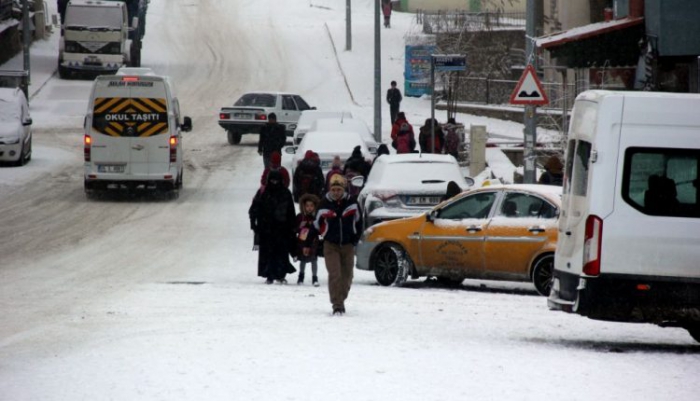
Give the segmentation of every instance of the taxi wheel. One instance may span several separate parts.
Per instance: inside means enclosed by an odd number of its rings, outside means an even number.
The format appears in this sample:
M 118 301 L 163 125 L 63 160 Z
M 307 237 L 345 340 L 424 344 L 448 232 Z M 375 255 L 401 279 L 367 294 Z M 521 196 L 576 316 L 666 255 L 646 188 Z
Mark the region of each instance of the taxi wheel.
M 398 275 L 398 258 L 391 246 L 383 246 L 375 253 L 373 266 L 374 268 L 375 277 L 378 283 L 383 286 L 390 286 L 395 282 Z
M 554 257 L 551 253 L 540 258 L 534 263 L 532 271 L 532 281 L 538 293 L 544 296 L 549 296 L 552 286 L 553 275 Z
M 381 286 L 389 286 L 394 284 L 399 285 L 403 284 L 407 276 L 405 269 L 406 269 L 407 262 L 403 256 L 404 252 L 398 245 L 390 244 L 381 247 L 376 253 L 373 258 L 373 266 L 376 279 Z

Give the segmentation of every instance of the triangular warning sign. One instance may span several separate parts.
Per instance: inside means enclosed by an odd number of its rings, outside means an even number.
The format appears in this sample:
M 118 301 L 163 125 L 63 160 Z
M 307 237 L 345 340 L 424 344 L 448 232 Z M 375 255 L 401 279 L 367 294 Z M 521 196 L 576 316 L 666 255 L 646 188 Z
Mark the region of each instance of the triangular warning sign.
M 510 98 L 510 104 L 523 105 L 545 105 L 549 104 L 548 97 L 544 91 L 533 66 L 529 64 L 526 68 Z

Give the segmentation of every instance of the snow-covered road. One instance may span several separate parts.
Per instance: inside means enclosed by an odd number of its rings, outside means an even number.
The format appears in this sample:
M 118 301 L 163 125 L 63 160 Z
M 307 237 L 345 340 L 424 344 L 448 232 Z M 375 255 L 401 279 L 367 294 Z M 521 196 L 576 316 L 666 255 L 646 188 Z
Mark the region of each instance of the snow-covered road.
M 233 102 L 245 90 L 266 89 L 298 92 L 320 109 L 348 109 L 372 125 L 372 0 L 353 0 L 354 52 L 343 52 L 345 2 L 338 0 L 151 0 L 142 64 L 174 78 L 184 113 L 194 119 L 194 131 L 185 135 L 186 160 L 185 187 L 177 201 L 153 197 L 85 199 L 82 186 L 82 124 L 90 82 L 51 78 L 31 100 L 36 133 L 33 161 L 23 168 L 0 168 L 0 400 L 396 400 L 557 400 L 696 400 L 699 389 L 700 348 L 684 330 L 599 322 L 547 310 L 545 301 L 527 284 L 466 281 L 460 289 L 443 288 L 429 282 L 410 282 L 406 289 L 378 287 L 371 272 L 357 271 L 344 318 L 331 317 L 326 287 L 265 285 L 257 276 L 247 211 L 263 168 L 254 136 L 244 136 L 241 146 L 229 146 L 215 119 L 219 107 Z M 415 30 L 411 16 L 394 13 L 390 30 L 383 30 L 383 85 L 402 76 L 404 35 Z M 416 122 L 429 116 L 429 101 L 407 98 L 403 106 Z M 522 126 L 460 116 L 463 121 L 497 125 L 502 132 L 520 132 Z M 357 104 L 353 104 L 334 55 L 331 36 Z M 321 263 L 321 283 L 327 276 Z

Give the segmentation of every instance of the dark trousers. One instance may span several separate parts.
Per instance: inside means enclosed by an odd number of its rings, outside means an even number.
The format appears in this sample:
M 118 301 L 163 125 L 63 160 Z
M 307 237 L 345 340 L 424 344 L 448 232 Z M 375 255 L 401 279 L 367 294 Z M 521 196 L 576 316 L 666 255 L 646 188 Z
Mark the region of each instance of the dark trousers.
M 391 124 L 393 125 L 395 123 L 397 115 L 399 111 L 399 104 L 395 104 L 397 105 L 390 105 L 390 112 Z

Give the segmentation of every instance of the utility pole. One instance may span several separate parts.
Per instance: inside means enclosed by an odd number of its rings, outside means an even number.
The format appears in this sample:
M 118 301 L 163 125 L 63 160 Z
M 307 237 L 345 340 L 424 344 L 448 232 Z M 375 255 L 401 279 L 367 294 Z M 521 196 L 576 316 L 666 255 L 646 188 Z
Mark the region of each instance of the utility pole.
M 24 93 L 28 100 L 29 98 L 28 88 L 30 80 L 30 54 L 29 50 L 31 41 L 30 23 L 29 16 L 28 0 L 23 0 L 22 3 L 23 23 L 22 27 L 23 33 L 23 53 L 24 69 L 26 73 L 26 82 L 22 84 L 23 88 Z
M 375 41 L 374 64 L 374 136 L 377 143 L 381 143 L 381 107 L 382 103 L 381 92 L 381 60 L 380 11 L 380 0 L 375 0 L 375 33 L 374 37 Z
M 351 32 L 352 34 L 351 23 L 351 0 L 346 0 L 346 46 L 345 50 L 347 51 L 351 51 L 352 49 L 352 37 Z
M 524 150 L 524 174 L 523 179 L 524 183 L 536 183 L 537 180 L 536 176 L 535 163 L 536 158 L 535 151 L 536 141 L 537 113 L 537 106 L 531 105 L 525 105 L 524 116 L 524 141 L 525 145 Z M 537 71 L 537 58 L 535 52 L 533 41 L 536 35 L 536 25 L 535 0 L 527 0 L 526 21 L 526 56 L 529 63 Z

